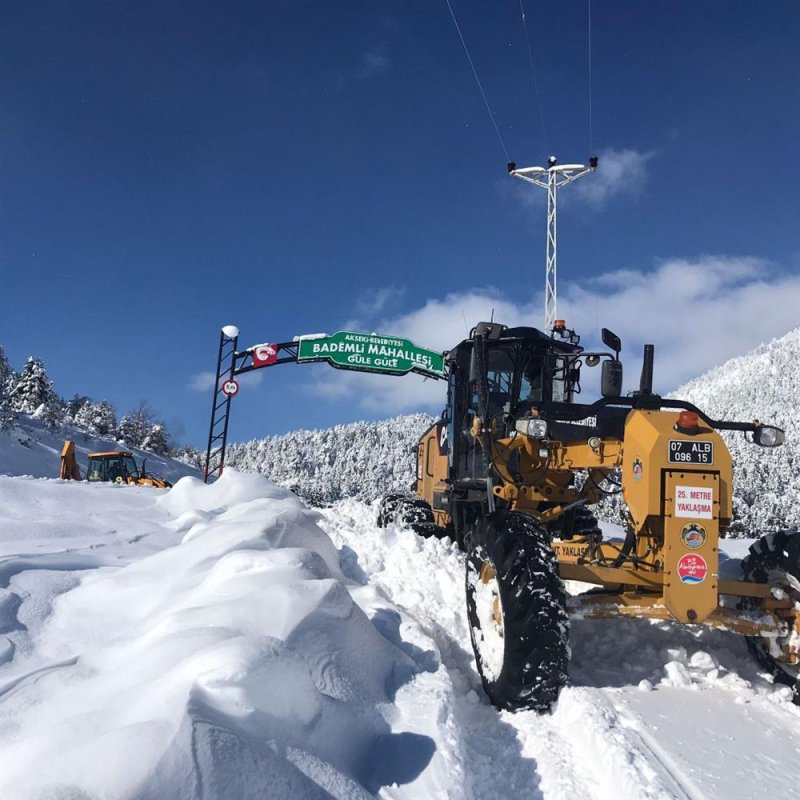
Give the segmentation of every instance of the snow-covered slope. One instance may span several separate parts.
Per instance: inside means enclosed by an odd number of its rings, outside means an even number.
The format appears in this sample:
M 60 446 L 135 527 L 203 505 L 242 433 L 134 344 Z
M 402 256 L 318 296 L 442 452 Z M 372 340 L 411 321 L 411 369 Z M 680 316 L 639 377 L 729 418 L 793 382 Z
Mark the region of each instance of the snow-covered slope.
M 800 327 L 783 337 L 765 344 L 748 354 L 731 360 L 671 392 L 670 396 L 689 400 L 714 419 L 748 421 L 755 419 L 786 429 L 786 441 L 783 446 L 772 449 L 761 448 L 747 441 L 742 433 L 723 433 L 734 460 L 734 532 L 746 536 L 756 536 L 765 531 L 800 525 L 800 357 Z
M 521 797 L 552 800 L 791 797 L 800 771 L 800 708 L 789 703 L 787 690 L 769 685 L 734 634 L 633 621 L 573 622 L 573 686 L 564 691 L 553 715 L 499 713 L 487 703 L 473 664 L 463 602 L 464 558 L 450 541 L 424 540 L 407 530 L 374 528 L 374 507 L 349 499 L 319 513 L 262 477 L 229 470 L 212 486 L 186 478 L 167 492 L 71 482 L 0 477 L 2 544 L 0 563 L 0 796 L 11 798 L 180 798 L 184 800 L 367 798 L 465 800 Z
M 198 475 L 197 469 L 179 460 L 123 445 L 112 439 L 92 436 L 84 430 L 71 425 L 50 429 L 39 420 L 27 414 L 19 414 L 17 421 L 11 430 L 0 433 L 0 475 L 26 475 L 36 477 L 59 477 L 60 455 L 65 439 L 72 439 L 76 446 L 76 454 L 82 474 L 85 479 L 87 464 L 87 454 L 91 452 L 104 452 L 122 449 L 132 452 L 139 466 L 146 459 L 146 472 L 160 475 L 173 483 L 183 476 Z
M 349 496 L 368 501 L 390 492 L 409 489 L 414 478 L 415 460 L 413 450 L 420 436 L 433 422 L 432 416 L 420 413 L 393 418 L 378 422 L 358 422 L 321 430 L 301 430 L 279 436 L 228 446 L 227 464 L 241 470 L 258 472 L 283 485 L 292 488 L 315 505 L 324 505 Z

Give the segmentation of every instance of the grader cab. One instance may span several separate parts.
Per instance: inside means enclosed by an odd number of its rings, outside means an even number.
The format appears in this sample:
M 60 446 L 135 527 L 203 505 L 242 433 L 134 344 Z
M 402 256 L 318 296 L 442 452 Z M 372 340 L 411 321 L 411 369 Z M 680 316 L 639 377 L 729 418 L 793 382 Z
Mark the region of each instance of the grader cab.
M 635 617 L 714 626 L 746 635 L 751 649 L 775 680 L 791 685 L 800 702 L 800 531 L 771 532 L 753 545 L 736 580 L 720 576 L 719 538 L 732 523 L 732 462 L 720 430 L 741 431 L 757 445 L 773 448 L 783 442 L 782 430 L 759 422 L 713 421 L 692 404 L 652 393 L 654 347 L 646 344 L 639 390 L 622 397 L 621 341 L 605 328 L 601 339 L 610 352 L 585 352 L 576 333 L 558 320 L 550 336 L 534 328 L 511 328 L 495 323 L 481 323 L 447 355 L 449 374 L 447 410 L 419 440 L 414 495 L 390 495 L 380 504 L 379 525 L 399 521 L 424 534 L 451 535 L 467 553 L 467 610 L 478 669 L 490 699 L 501 708 L 548 710 L 568 680 L 568 619 L 571 612 L 586 618 Z M 604 538 L 590 507 L 608 494 L 620 494 L 626 507 L 624 536 Z M 601 365 L 601 397 L 593 403 L 578 403 L 583 368 Z M 567 597 L 563 580 L 582 581 L 596 587 L 581 595 Z

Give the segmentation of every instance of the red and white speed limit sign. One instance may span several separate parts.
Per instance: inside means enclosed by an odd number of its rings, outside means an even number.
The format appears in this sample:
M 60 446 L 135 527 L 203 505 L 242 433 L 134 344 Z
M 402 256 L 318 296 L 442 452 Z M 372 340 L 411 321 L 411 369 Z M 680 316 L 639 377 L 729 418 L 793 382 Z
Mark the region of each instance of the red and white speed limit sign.
M 238 393 L 239 389 L 239 385 L 237 381 L 233 379 L 225 381 L 222 386 L 222 392 L 228 397 L 233 397 Z

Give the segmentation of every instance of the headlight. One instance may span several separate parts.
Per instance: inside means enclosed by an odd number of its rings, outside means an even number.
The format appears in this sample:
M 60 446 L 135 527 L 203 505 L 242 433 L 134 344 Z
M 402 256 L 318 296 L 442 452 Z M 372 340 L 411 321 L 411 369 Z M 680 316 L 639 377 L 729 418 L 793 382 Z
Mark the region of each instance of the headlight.
M 759 426 L 753 434 L 753 439 L 756 444 L 765 447 L 775 447 L 784 443 L 785 439 L 785 434 L 783 430 L 774 426 Z
M 542 439 L 546 437 L 547 433 L 547 423 L 545 419 L 525 417 L 516 421 L 515 425 L 515 429 L 519 432 L 536 439 Z

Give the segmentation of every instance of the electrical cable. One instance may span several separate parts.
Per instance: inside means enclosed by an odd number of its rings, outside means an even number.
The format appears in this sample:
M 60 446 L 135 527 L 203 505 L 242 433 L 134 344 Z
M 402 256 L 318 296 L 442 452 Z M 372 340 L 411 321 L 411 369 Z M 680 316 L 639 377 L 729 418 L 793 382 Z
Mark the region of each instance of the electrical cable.
M 519 0 L 521 16 L 525 34 L 533 83 L 545 146 L 548 151 L 550 150 L 548 137 L 544 117 L 543 107 L 537 77 L 530 38 L 523 4 L 523 0 Z
M 589 132 L 589 153 L 592 153 L 593 143 L 593 122 L 592 118 L 593 114 L 592 103 L 592 47 L 591 34 L 592 30 L 591 21 L 591 0 L 588 0 L 588 66 L 589 88 L 588 106 Z
M 507 162 L 511 160 L 510 156 L 503 139 L 494 114 L 491 108 L 474 64 L 469 52 L 454 11 L 449 0 L 445 0 L 463 47 L 466 56 L 484 102 Z

